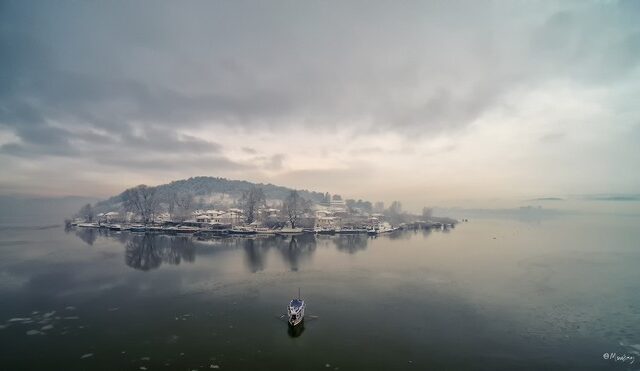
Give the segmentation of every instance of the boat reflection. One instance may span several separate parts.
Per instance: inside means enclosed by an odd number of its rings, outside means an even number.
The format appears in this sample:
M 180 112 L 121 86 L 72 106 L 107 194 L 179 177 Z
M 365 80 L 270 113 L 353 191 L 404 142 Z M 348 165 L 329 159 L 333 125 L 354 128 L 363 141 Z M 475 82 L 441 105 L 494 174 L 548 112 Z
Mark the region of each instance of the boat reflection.
M 287 331 L 289 336 L 293 338 L 295 338 L 301 336 L 305 329 L 304 324 L 305 326 L 304 320 L 304 318 L 298 325 L 294 326 L 289 325 L 287 326 L 288 330 Z

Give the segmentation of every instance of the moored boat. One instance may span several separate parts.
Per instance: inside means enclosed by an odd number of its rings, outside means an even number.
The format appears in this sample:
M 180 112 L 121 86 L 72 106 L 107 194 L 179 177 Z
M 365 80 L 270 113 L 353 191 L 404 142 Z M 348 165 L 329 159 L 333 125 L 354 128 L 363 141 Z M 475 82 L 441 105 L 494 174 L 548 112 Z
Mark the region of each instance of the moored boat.
M 284 234 L 288 235 L 295 234 L 301 234 L 304 232 L 303 228 L 292 228 L 286 227 L 277 231 L 277 234 Z
M 147 230 L 147 228 L 143 225 L 132 225 L 126 228 L 132 232 L 146 232 Z
M 199 229 L 195 227 L 184 226 L 180 226 L 176 228 L 175 227 L 175 232 L 181 234 L 191 234 L 195 233 L 199 231 Z
M 298 325 L 304 320 L 305 306 L 305 302 L 301 299 L 299 293 L 298 298 L 291 300 L 287 308 L 288 320 L 289 325 L 294 326 Z
M 265 227 L 259 227 L 255 229 L 255 232 L 258 234 L 269 235 L 276 234 L 277 231 L 276 230 Z
M 255 229 L 249 227 L 239 226 L 235 226 L 228 231 L 229 234 L 238 235 L 253 235 L 257 233 Z
M 86 228 L 99 228 L 100 226 L 96 223 L 79 223 L 78 222 L 77 227 Z
M 314 231 L 316 234 L 326 234 L 331 235 L 336 233 L 336 229 L 325 227 L 316 227 L 315 226 Z

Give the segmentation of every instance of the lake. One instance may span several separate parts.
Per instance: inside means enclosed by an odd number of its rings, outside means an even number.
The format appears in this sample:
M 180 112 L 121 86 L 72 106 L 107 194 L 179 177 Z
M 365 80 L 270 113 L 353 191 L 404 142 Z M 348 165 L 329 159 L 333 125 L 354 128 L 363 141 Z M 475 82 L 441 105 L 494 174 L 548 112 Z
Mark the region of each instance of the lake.
M 2 226 L 0 238 L 0 353 L 2 369 L 119 369 L 142 370 L 175 369 L 371 370 L 476 369 L 640 369 L 640 218 L 631 216 L 561 215 L 540 220 L 474 219 L 445 231 L 402 231 L 374 238 L 363 235 L 199 239 L 195 237 L 149 235 L 47 226 L 26 227 Z M 297 296 L 298 287 L 307 303 L 307 318 L 303 326 L 291 329 L 281 317 L 289 300 Z M 610 357 L 609 353 L 635 357 L 635 361 Z

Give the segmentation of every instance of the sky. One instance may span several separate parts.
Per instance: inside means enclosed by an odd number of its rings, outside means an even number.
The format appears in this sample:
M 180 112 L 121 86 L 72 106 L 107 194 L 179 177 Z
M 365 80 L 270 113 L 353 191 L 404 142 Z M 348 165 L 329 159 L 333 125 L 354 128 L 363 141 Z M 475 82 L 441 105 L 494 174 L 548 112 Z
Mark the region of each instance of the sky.
M 231 1 L 139 2 L 25 1 L 2 0 L 0 10 L 0 195 L 81 196 L 109 196 L 140 183 L 154 185 L 198 175 L 218 176 L 342 194 L 346 197 L 385 201 L 398 200 L 414 208 L 424 205 L 456 206 L 503 205 L 538 198 L 607 194 L 640 194 L 640 1 Z

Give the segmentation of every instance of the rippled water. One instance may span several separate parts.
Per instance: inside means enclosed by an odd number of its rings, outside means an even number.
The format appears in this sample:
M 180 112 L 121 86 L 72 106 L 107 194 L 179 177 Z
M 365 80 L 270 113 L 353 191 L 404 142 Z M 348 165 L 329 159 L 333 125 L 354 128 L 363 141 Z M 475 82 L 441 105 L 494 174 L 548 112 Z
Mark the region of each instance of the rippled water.
M 31 228 L 2 227 L 0 234 L 0 353 L 2 369 L 282 369 L 549 369 L 637 369 L 640 365 L 640 219 L 633 217 L 568 216 L 532 221 L 477 219 L 447 231 L 402 232 L 374 238 L 362 235 L 200 239 L 188 237 L 118 233 L 84 229 L 67 231 L 58 226 Z M 292 329 L 279 317 L 300 287 L 307 302 L 307 318 L 303 327 Z M 603 358 L 607 351 L 636 357 L 635 364 Z

